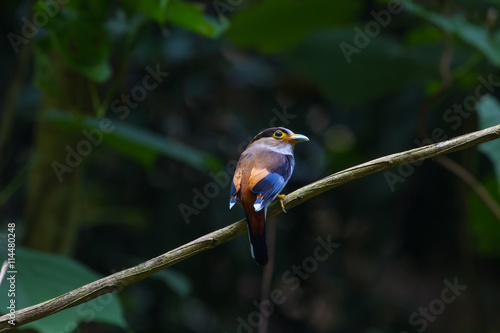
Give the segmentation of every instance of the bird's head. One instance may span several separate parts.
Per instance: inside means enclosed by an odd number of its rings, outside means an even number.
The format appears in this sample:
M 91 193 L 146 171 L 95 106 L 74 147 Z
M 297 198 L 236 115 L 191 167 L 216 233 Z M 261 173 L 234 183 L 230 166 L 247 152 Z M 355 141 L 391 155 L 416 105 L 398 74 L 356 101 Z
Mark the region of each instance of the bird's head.
M 255 145 L 264 146 L 269 148 L 273 150 L 291 150 L 296 143 L 299 143 L 309 141 L 309 138 L 303 135 L 294 133 L 290 130 L 282 127 L 274 127 L 265 130 L 256 135 L 251 142 L 250 145 Z

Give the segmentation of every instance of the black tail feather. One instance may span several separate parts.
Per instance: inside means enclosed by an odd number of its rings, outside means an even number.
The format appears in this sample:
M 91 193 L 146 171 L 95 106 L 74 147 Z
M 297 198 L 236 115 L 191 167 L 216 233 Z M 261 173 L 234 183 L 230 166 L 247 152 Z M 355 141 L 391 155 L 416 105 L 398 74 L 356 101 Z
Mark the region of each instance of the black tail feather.
M 250 235 L 250 239 L 252 252 L 252 256 L 253 256 L 257 264 L 261 265 L 262 266 L 266 265 L 268 262 L 268 251 L 266 237 L 265 232 L 262 234 L 254 235 Z

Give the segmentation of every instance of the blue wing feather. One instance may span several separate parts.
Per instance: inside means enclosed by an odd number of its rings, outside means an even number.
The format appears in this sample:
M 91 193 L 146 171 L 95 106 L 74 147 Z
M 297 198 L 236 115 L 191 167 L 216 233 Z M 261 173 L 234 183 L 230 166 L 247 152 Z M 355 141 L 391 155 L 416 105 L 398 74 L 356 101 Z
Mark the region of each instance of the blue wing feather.
M 255 211 L 259 211 L 266 206 L 277 196 L 287 183 L 293 170 L 294 164 L 293 156 L 289 155 L 282 155 L 274 154 L 270 162 L 272 162 L 272 167 L 266 169 L 271 173 L 262 179 L 252 188 L 252 192 L 260 194 L 254 204 Z
M 261 194 L 254 203 L 254 207 L 256 211 L 260 211 L 264 207 L 273 199 L 275 198 L 278 193 L 282 190 L 286 183 L 284 177 L 277 173 L 273 173 L 268 175 L 261 180 L 253 187 L 252 192 L 256 193 Z

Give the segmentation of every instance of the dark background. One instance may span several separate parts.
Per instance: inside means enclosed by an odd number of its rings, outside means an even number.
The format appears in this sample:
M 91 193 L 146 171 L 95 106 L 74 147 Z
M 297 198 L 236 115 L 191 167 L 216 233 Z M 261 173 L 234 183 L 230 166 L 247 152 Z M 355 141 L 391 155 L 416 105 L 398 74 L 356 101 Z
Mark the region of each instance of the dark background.
M 311 141 L 295 147 L 296 168 L 284 194 L 338 171 L 375 158 L 416 147 L 425 139 L 442 140 L 479 129 L 474 105 L 483 93 L 498 96 L 498 84 L 476 90 L 485 81 L 499 82 L 500 42 L 497 18 L 498 1 L 415 1 L 403 11 L 399 2 L 373 1 L 281 0 L 199 1 L 203 6 L 198 12 L 190 1 L 171 1 L 166 10 L 159 1 L 69 1 L 55 7 L 54 15 L 31 37 L 13 47 L 11 33 L 26 38 L 23 17 L 32 22 L 35 14 L 45 9 L 40 3 L 13 1 L 2 4 L 0 54 L 0 225 L 7 234 L 7 223 L 16 223 L 17 246 L 72 258 L 104 276 L 130 267 L 245 217 L 240 206 L 228 211 L 229 189 L 226 167 L 239 158 L 241 150 L 261 129 L 278 125 L 308 136 Z M 269 312 L 268 332 L 500 332 L 500 222 L 455 172 L 431 160 L 422 164 L 393 169 L 345 184 L 287 211 L 268 223 L 269 241 L 275 249 L 270 288 L 282 291 L 285 298 Z M 263 269 L 252 260 L 246 235 L 172 266 L 165 275 L 150 277 L 117 293 L 129 330 L 80 317 L 79 332 L 257 332 L 259 317 L 255 312 L 261 299 Z M 456 168 L 464 169 L 498 201 L 498 186 L 493 163 L 475 148 L 449 155 Z M 67 166 L 67 146 L 74 150 L 87 139 L 82 130 L 100 132 L 102 140 L 59 180 L 54 171 L 54 160 Z M 340 244 L 327 259 L 314 265 L 313 257 L 318 237 Z M 170 73 L 151 90 L 143 89 L 145 77 L 154 69 Z M 208 184 L 217 190 L 196 208 L 196 191 L 205 192 Z M 311 264 L 307 277 L 288 272 L 305 262 Z M 109 118 L 114 129 L 110 134 L 98 130 L 100 119 Z M 454 293 L 444 291 L 451 283 L 467 287 Z M 140 96 L 127 105 L 122 94 Z M 179 207 L 197 210 L 186 218 Z M 33 273 L 31 283 L 45 288 Z M 215 173 L 222 183 L 213 187 Z M 442 295 L 455 298 L 447 304 Z M 422 314 L 431 305 L 428 319 Z M 461 114 L 454 105 L 463 105 Z

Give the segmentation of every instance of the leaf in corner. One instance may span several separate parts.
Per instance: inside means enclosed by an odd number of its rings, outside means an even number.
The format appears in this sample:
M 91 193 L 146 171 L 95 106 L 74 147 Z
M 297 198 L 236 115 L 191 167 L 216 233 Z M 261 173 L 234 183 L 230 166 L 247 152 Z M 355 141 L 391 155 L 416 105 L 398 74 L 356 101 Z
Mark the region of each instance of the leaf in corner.
M 37 304 L 46 301 L 94 281 L 102 277 L 75 260 L 50 254 L 38 252 L 17 246 L 15 252 L 15 294 L 12 298 L 0 296 L 0 313 L 5 314 L 9 301 L 14 298 L 16 310 Z M 126 330 L 128 326 L 124 318 L 123 311 L 120 303 L 115 294 L 106 294 L 88 302 L 24 325 L 25 328 L 31 328 L 43 333 L 64 332 L 74 331 L 81 322 L 103 322 L 115 325 Z M 0 295 L 7 295 L 10 284 L 5 281 L 0 286 Z M 0 263 L 7 259 L 6 253 L 2 251 L 0 255 Z M 7 249 L 7 244 L 1 244 L 6 241 L 2 239 L 0 243 L 0 249 Z

